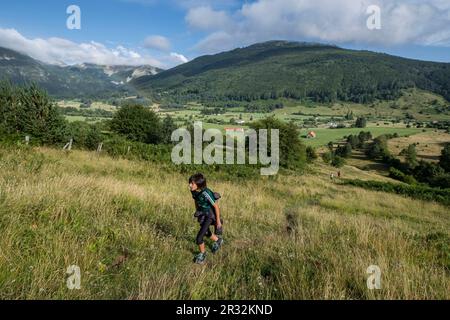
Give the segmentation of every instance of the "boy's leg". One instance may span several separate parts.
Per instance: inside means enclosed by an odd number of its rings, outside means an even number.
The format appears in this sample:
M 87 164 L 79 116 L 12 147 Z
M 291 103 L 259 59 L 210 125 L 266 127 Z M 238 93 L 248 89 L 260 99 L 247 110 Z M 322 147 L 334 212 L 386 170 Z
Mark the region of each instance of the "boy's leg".
M 211 233 L 209 229 L 211 223 L 210 219 L 206 219 L 201 225 L 201 227 L 197 235 L 196 240 L 197 245 L 199 245 L 200 252 L 203 253 L 205 252 L 205 245 L 203 239 L 206 235 L 210 235 Z

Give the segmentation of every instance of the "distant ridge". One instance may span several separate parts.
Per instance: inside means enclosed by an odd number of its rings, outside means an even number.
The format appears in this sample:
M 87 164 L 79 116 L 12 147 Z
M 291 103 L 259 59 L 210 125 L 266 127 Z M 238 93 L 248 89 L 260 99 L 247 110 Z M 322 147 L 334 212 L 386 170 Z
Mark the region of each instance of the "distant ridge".
M 278 41 L 269 41 L 213 55 L 201 56 L 191 61 L 153 76 L 147 76 L 134 80 L 133 84 L 143 93 L 164 96 L 171 96 L 185 99 L 214 100 L 220 99 L 229 100 L 251 100 L 285 97 L 297 99 L 307 98 L 322 102 L 337 101 L 349 101 L 365 103 L 380 99 L 390 99 L 397 98 L 404 88 L 416 87 L 440 94 L 450 101 L 450 64 L 420 61 L 366 51 L 360 51 L 344 49 L 334 45 L 302 42 Z

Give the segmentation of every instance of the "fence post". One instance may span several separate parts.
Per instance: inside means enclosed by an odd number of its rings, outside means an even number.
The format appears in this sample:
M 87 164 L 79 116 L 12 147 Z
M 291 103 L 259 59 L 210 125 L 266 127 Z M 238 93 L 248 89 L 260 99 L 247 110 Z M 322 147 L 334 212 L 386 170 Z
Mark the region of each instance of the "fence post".
M 64 146 L 63 150 L 67 150 L 70 151 L 72 149 L 73 139 L 69 139 L 71 140 Z
M 26 145 L 29 145 L 30 140 L 30 136 L 27 135 L 25 138 L 25 141 Z
M 100 153 L 102 150 L 103 143 L 99 143 L 97 150 L 97 153 Z

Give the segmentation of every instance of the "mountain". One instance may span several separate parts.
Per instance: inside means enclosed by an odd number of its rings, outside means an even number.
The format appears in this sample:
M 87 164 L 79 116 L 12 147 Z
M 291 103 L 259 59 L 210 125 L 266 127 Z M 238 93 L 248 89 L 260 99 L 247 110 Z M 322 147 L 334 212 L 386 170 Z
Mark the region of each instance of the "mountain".
M 429 62 L 408 59 L 375 52 L 349 50 L 330 45 L 281 41 L 271 41 L 212 55 L 202 56 L 184 64 L 152 76 L 145 76 L 131 81 L 141 92 L 155 95 L 176 97 L 186 99 L 197 99 L 209 101 L 220 100 L 252 100 L 285 97 L 297 99 L 309 98 L 315 101 L 326 102 L 338 100 L 365 103 L 380 99 L 390 99 L 397 98 L 404 88 L 416 87 L 440 94 L 450 101 L 450 64 Z
M 62 64 L 58 65 L 47 64 L 15 51 L 0 47 L 0 80 L 7 79 L 15 83 L 21 84 L 26 83 L 35 83 L 48 91 L 50 95 L 60 98 L 105 98 L 113 96 L 118 96 L 135 93 L 134 87 L 130 85 L 131 81 L 137 79 L 142 76 L 154 75 L 162 71 L 161 69 L 146 65 L 142 66 L 113 66 L 89 64 L 83 64 L 68 66 Z

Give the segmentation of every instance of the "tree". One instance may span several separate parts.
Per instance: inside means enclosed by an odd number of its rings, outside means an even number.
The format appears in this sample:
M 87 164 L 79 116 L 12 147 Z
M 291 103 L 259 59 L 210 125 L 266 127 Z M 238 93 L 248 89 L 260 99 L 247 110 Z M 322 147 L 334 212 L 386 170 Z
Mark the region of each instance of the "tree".
M 307 160 L 310 162 L 311 162 L 317 159 L 318 157 L 318 156 L 315 149 L 313 147 L 309 146 L 306 147 Z
M 162 142 L 166 144 L 170 144 L 171 142 L 171 136 L 173 132 L 174 131 L 178 128 L 170 115 L 167 115 L 164 119 L 162 123 Z
M 327 146 L 330 151 L 333 151 L 334 145 L 334 143 L 330 141 L 327 145 Z
M 355 149 L 356 148 L 360 145 L 360 140 L 358 136 L 354 135 L 351 135 L 347 137 L 347 141 L 351 146 L 351 147 Z
M 297 129 L 294 123 L 287 123 L 277 119 L 273 116 L 255 122 L 251 124 L 252 129 L 257 131 L 261 129 L 267 129 L 270 133 L 272 129 L 279 129 L 279 136 L 280 166 L 287 168 L 294 169 L 303 167 L 306 163 L 307 157 L 306 152 L 306 148 L 300 139 Z M 270 138 L 267 139 L 270 143 Z
M 416 179 L 420 182 L 426 183 L 430 183 L 434 179 L 437 177 L 445 174 L 445 170 L 438 165 L 434 163 L 424 161 L 420 161 L 416 167 L 414 169 L 413 174 Z
M 347 120 L 353 120 L 354 118 L 353 111 L 348 110 L 346 115 L 345 118 Z
M 374 139 L 374 140 L 369 146 L 366 151 L 366 154 L 369 158 L 374 159 L 382 158 L 387 157 L 390 155 L 387 144 L 387 136 L 383 135 Z
M 68 134 L 73 140 L 74 144 L 78 147 L 85 148 L 89 150 L 95 150 L 100 142 L 102 142 L 103 138 L 100 130 L 97 124 L 90 124 L 81 121 L 77 121 L 72 123 L 68 124 Z
M 335 155 L 332 160 L 331 163 L 333 166 L 338 168 L 342 167 L 345 163 L 345 159 L 337 155 Z
M 341 157 L 346 158 L 350 157 L 352 153 L 352 147 L 350 143 L 346 143 L 344 146 L 340 146 L 336 149 L 335 153 L 336 155 Z
M 366 118 L 362 117 L 358 117 L 355 124 L 355 127 L 360 128 L 365 128 L 367 124 L 367 122 Z
M 46 92 L 34 85 L 23 87 L 16 87 L 7 81 L 0 84 L 0 122 L 7 133 L 18 133 L 27 134 L 45 143 L 53 143 L 60 142 L 66 138 L 66 121 L 60 113 L 56 105 L 50 98 Z
M 415 144 L 410 144 L 407 149 L 402 150 L 400 154 L 404 156 L 406 161 L 406 162 L 411 169 L 417 166 L 417 157 L 416 148 Z
M 322 154 L 322 158 L 324 162 L 324 163 L 329 164 L 330 164 L 333 159 L 333 153 L 331 152 L 326 152 Z
M 446 172 L 450 172 L 450 143 L 446 143 L 443 150 L 442 149 L 441 154 L 439 164 Z
M 142 105 L 128 105 L 123 107 L 116 113 L 111 121 L 111 129 L 115 132 L 125 136 L 128 139 L 135 141 L 151 144 L 157 144 L 163 142 L 163 137 L 161 127 L 161 123 L 157 115 L 152 110 L 144 108 Z

